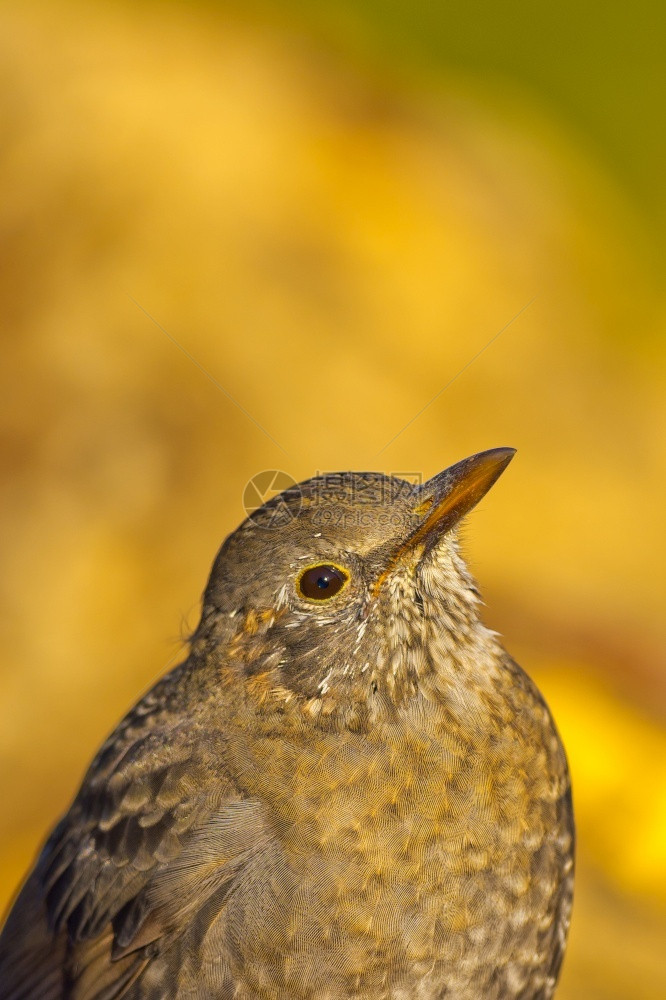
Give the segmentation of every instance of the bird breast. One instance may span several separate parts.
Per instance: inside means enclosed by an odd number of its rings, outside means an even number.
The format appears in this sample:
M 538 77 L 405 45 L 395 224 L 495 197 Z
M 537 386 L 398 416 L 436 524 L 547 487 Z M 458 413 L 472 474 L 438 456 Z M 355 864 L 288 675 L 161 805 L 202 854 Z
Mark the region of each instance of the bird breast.
M 540 939 L 556 920 L 563 859 L 572 846 L 561 801 L 567 787 L 566 765 L 546 708 L 529 698 L 517 720 L 507 725 L 506 712 L 494 712 L 482 728 L 464 726 L 443 706 L 415 702 L 407 713 L 368 732 L 302 732 L 296 730 L 255 739 L 245 773 L 252 775 L 250 791 L 269 805 L 278 826 L 296 897 L 285 911 L 283 952 L 297 982 L 316 974 L 300 967 L 314 955 L 327 973 L 326 991 L 331 989 L 333 970 L 348 984 L 329 996 L 355 995 L 391 967 L 394 986 L 384 995 L 399 998 L 405 983 L 431 982 L 433 998 L 454 973 L 461 977 L 460 996 L 513 955 L 515 980 L 519 984 L 540 958 Z M 354 981 L 356 993 L 345 993 Z M 277 911 L 270 919 L 280 923 Z

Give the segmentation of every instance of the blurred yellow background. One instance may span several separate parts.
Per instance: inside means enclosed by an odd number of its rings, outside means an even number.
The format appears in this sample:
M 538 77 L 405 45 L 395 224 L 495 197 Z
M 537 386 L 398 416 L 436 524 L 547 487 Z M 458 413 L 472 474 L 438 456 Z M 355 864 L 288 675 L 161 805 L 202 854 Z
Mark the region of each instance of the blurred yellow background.
M 486 595 L 488 620 L 538 682 L 552 706 L 571 758 L 579 839 L 577 896 L 559 1000 L 645 1000 L 666 996 L 666 721 L 664 488 L 666 471 L 663 263 L 666 155 L 658 11 L 640 0 L 625 17 L 619 4 L 538 12 L 516 0 L 434 13 L 429 3 L 322 2 L 85 4 L 29 1 L 0 6 L 0 225 L 2 325 L 0 777 L 0 910 L 7 904 L 51 824 L 66 807 L 96 746 L 133 701 L 181 652 L 214 552 L 242 517 L 245 482 L 261 469 L 282 469 L 300 480 L 322 470 L 354 468 L 429 475 L 470 453 L 502 444 L 518 447 L 517 459 L 464 529 L 468 557 Z

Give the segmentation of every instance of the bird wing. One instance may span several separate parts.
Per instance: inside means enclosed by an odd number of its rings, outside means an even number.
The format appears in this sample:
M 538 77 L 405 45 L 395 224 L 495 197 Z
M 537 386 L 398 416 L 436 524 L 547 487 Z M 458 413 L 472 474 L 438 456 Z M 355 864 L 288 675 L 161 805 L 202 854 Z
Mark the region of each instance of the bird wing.
M 264 809 L 258 802 L 243 798 L 222 773 L 212 771 L 215 759 L 213 741 L 178 713 L 151 712 L 148 700 L 135 708 L 99 752 L 69 813 L 56 828 L 18 898 L 0 938 L 0 1000 L 113 1000 L 125 996 L 146 968 L 177 942 L 191 918 L 206 909 L 211 923 L 223 907 L 230 888 L 248 864 L 276 841 Z M 174 974 L 165 964 L 164 976 Z
M 14 904 L 0 936 L 0 999 L 7 1000 L 58 1000 L 63 997 L 63 971 L 66 949 L 66 939 L 64 934 L 53 935 L 48 928 L 43 898 L 38 880 L 33 873 L 23 887 Z

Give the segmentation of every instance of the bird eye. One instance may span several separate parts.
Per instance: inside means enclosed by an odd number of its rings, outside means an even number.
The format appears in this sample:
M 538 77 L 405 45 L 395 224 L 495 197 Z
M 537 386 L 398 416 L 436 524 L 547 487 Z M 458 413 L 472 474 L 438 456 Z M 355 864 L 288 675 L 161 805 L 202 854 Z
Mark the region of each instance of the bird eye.
M 322 564 L 308 567 L 302 571 L 297 580 L 297 592 L 304 598 L 315 601 L 326 601 L 341 591 L 349 579 L 349 574 L 340 567 L 330 564 Z

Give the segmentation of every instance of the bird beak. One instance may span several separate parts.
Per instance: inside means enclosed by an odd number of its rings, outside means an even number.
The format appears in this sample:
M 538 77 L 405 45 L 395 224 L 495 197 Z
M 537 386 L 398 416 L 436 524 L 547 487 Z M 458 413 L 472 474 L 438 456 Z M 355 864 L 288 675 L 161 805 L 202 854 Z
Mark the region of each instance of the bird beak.
M 515 448 L 496 448 L 475 455 L 461 461 L 433 477 L 422 486 L 416 512 L 425 516 L 405 544 L 410 547 L 425 541 L 428 550 L 478 504 L 503 472 L 515 454 Z
M 515 454 L 515 448 L 495 448 L 469 457 L 439 473 L 420 487 L 414 512 L 421 517 L 421 521 L 406 539 L 402 540 L 389 558 L 388 564 L 378 578 L 373 589 L 376 594 L 384 580 L 404 555 L 419 545 L 424 543 L 426 553 L 470 511 L 474 508 L 500 476 Z

